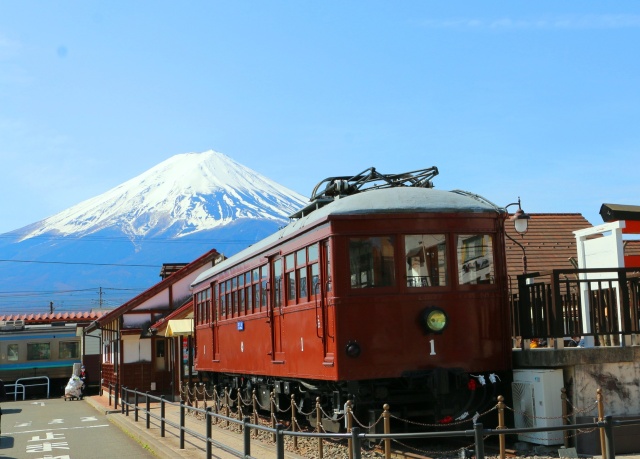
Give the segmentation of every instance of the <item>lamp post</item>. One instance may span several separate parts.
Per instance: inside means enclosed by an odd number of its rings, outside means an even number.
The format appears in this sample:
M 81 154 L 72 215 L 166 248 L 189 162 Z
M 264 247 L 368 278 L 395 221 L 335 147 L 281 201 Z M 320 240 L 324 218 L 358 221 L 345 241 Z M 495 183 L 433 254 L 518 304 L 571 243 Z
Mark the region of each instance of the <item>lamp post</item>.
M 528 229 L 528 222 L 531 217 L 522 210 L 521 205 L 520 197 L 518 197 L 518 201 L 507 205 L 504 207 L 505 211 L 510 207 L 516 205 L 518 206 L 518 210 L 510 218 L 510 220 L 514 221 L 514 225 L 515 231 L 522 236 L 523 238 Z M 521 248 L 523 254 L 522 258 L 523 262 L 523 274 L 527 274 L 527 260 L 525 248 L 519 242 L 514 239 L 506 232 L 505 233 L 506 237 Z

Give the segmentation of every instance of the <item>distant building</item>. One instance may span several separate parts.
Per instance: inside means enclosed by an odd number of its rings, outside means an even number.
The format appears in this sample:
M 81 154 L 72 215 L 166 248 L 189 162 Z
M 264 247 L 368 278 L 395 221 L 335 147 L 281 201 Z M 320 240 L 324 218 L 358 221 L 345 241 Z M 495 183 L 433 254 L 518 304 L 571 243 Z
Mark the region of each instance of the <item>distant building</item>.
M 211 250 L 189 264 L 182 266 L 175 264 L 165 265 L 161 274 L 167 276 L 160 282 L 89 325 L 85 330 L 85 334 L 93 334 L 98 330 L 101 343 L 101 384 L 104 391 L 110 387 L 126 387 L 156 394 L 173 394 L 173 380 L 176 369 L 169 366 L 170 359 L 167 359 L 167 352 L 178 352 L 168 348 L 168 343 L 165 337 L 152 333 L 151 326 L 192 301 L 190 287 L 191 282 L 202 272 L 225 258 L 215 250 Z M 167 266 L 179 266 L 179 269 L 167 269 Z

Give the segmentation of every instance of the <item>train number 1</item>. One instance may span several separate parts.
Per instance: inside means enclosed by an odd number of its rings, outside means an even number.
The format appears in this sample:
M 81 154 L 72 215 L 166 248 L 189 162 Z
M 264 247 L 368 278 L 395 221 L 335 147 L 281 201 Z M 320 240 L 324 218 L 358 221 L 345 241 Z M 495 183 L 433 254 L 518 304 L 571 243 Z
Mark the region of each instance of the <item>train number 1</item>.
M 435 340 L 432 339 L 429 341 L 430 345 L 430 355 L 436 355 L 435 348 Z

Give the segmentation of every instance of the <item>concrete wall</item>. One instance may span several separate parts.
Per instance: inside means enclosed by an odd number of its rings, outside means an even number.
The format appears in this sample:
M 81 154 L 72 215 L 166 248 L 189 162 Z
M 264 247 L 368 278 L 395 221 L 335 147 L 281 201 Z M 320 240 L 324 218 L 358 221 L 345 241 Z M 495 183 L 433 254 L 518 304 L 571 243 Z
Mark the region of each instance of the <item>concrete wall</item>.
M 538 369 L 553 368 L 562 368 L 565 388 L 569 400 L 568 413 L 576 413 L 573 422 L 578 423 L 591 423 L 598 414 L 596 402 L 598 387 L 602 390 L 604 414 L 612 416 L 616 419 L 628 419 L 640 417 L 640 346 L 628 347 L 566 348 L 562 350 L 550 349 L 537 349 L 528 351 L 514 350 L 513 356 L 514 368 L 519 369 L 534 368 Z M 616 454 L 639 453 L 640 426 L 625 426 L 614 429 L 614 439 Z M 581 433 L 571 432 L 571 442 L 579 454 L 586 455 L 601 454 L 599 430 Z M 558 397 L 559 404 L 562 399 Z
M 585 409 L 596 403 L 597 389 L 601 387 L 605 409 L 605 415 L 620 416 L 640 416 L 640 346 L 627 347 L 567 348 L 562 350 L 548 349 L 538 349 L 527 351 L 515 350 L 513 356 L 515 369 L 535 368 L 562 368 L 567 394 L 576 409 Z M 597 410 L 593 409 L 580 415 L 592 416 L 597 415 Z

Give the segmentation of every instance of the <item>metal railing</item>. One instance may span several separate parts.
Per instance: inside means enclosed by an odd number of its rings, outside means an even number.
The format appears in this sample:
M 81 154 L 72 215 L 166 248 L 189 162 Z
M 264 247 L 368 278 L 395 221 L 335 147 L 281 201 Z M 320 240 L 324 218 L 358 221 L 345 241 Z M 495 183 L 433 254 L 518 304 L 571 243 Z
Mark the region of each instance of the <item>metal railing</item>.
M 49 377 L 45 376 L 36 376 L 34 377 L 29 377 L 21 378 L 17 379 L 15 383 L 11 384 L 6 384 L 5 387 L 14 387 L 14 390 L 6 392 L 7 396 L 8 395 L 14 394 L 14 401 L 16 401 L 19 393 L 23 394 L 22 395 L 22 399 L 25 400 L 26 394 L 26 388 L 30 387 L 39 386 L 46 386 L 47 390 L 47 400 L 50 395 L 50 382 Z M 36 383 L 24 383 L 24 381 L 30 381 L 33 380 L 46 380 L 46 382 Z
M 626 338 L 640 333 L 640 268 L 611 268 L 609 269 L 562 269 L 545 272 L 528 273 L 518 276 L 518 294 L 512 296 L 513 335 L 524 339 L 541 338 L 563 339 L 574 336 L 593 337 L 595 346 L 612 345 L 624 345 L 630 341 Z
M 205 457 L 209 459 L 213 457 L 213 448 L 217 448 L 239 458 L 256 459 L 251 455 L 252 433 L 261 431 L 273 436 L 277 459 L 285 459 L 285 437 L 300 438 L 316 438 L 320 442 L 324 440 L 347 440 L 349 459 L 361 459 L 363 446 L 379 441 L 388 445 L 392 440 L 396 442 L 413 439 L 439 439 L 461 437 L 473 437 L 473 453 L 477 459 L 484 459 L 486 442 L 491 436 L 499 439 L 501 459 L 505 457 L 505 435 L 524 434 L 546 432 L 565 432 L 565 439 L 568 431 L 585 431 L 600 429 L 601 437 L 601 447 L 604 459 L 615 459 L 615 445 L 613 432 L 616 427 L 640 425 L 640 419 L 624 420 L 616 420 L 599 412 L 599 418 L 590 423 L 570 424 L 554 426 L 519 428 L 507 428 L 504 424 L 504 411 L 506 407 L 499 396 L 499 423 L 495 429 L 485 428 L 482 423 L 473 423 L 473 429 L 450 431 L 404 433 L 379 433 L 363 432 L 359 426 L 352 427 L 348 433 L 327 433 L 298 431 L 286 429 L 283 424 L 277 423 L 273 426 L 267 426 L 250 422 L 253 418 L 244 415 L 241 419 L 213 412 L 211 406 L 204 409 L 165 400 L 163 396 L 159 397 L 122 387 L 120 396 L 115 398 L 116 402 L 120 399 L 120 412 L 128 417 L 133 410 L 134 421 L 138 423 L 141 413 L 145 417 L 146 429 L 151 429 L 151 419 L 159 422 L 160 436 L 165 438 L 168 425 L 176 430 L 180 449 L 185 449 L 186 437 L 197 439 L 205 443 Z M 243 450 L 237 450 L 212 438 L 212 426 L 214 421 L 241 426 L 243 439 Z M 199 432 L 189 428 L 186 424 L 187 411 L 201 416 L 205 423 L 205 433 Z M 179 422 L 174 422 L 166 417 L 166 408 L 168 404 L 179 408 Z M 160 404 L 159 414 L 151 409 L 152 400 Z M 390 448 L 385 448 L 385 457 L 391 457 Z M 111 385 L 108 396 L 111 404 Z
M 22 394 L 22 400 L 25 400 L 25 386 L 22 384 L 12 383 L 14 384 L 5 384 L 5 388 L 8 388 L 13 387 L 13 391 L 6 391 L 6 395 L 14 395 L 14 401 L 16 401 L 18 396 L 18 394 Z

